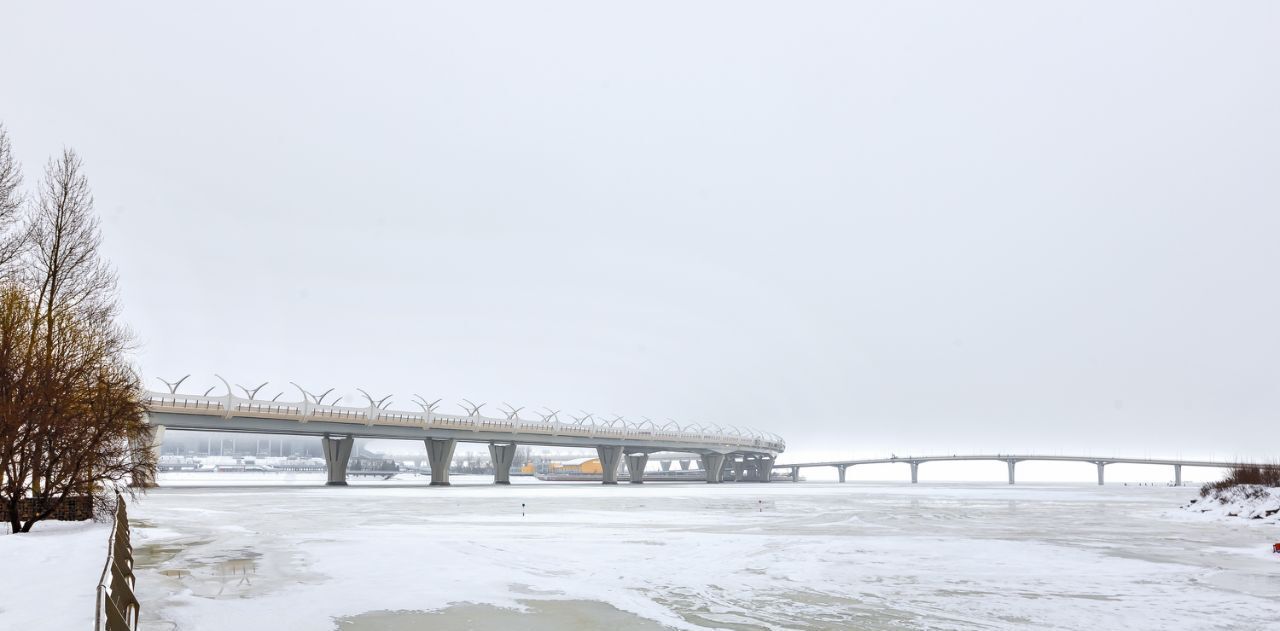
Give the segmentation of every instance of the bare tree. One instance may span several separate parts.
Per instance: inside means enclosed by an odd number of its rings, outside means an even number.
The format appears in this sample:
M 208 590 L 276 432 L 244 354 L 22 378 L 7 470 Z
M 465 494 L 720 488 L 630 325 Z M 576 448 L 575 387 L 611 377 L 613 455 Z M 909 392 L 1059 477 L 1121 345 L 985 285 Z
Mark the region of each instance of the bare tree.
M 24 235 L 14 229 L 18 221 L 23 199 L 21 192 L 22 176 L 20 167 L 13 158 L 11 145 L 5 127 L 0 123 L 0 279 L 10 278 L 11 266 L 18 256 L 25 241 Z
M 129 480 L 146 482 L 154 473 L 155 463 L 141 398 L 141 384 L 127 357 L 131 336 L 117 321 L 116 278 L 99 256 L 100 235 L 92 197 L 80 160 L 72 150 L 66 150 L 48 163 L 34 202 L 28 205 L 15 272 L 0 290 L 0 467 L 0 502 L 7 503 L 12 532 L 28 532 L 33 524 L 52 514 L 71 496 L 91 493 Z M 19 506 L 26 499 L 33 507 L 26 519 L 20 519 Z

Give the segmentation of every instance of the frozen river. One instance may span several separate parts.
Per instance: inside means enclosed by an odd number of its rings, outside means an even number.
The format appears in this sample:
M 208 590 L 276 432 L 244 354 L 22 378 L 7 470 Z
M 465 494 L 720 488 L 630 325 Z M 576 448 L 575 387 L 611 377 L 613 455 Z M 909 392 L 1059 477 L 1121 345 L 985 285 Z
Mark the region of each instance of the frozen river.
M 339 629 L 786 629 L 1280 629 L 1280 555 L 1270 555 L 1270 543 L 1280 539 L 1274 527 L 1211 520 L 1177 510 L 1196 491 L 1161 487 L 1017 485 L 660 484 L 608 487 L 596 484 L 528 483 L 499 488 L 461 477 L 449 489 L 385 481 L 341 487 L 184 487 L 174 485 L 154 490 L 131 510 L 141 567 L 138 583 L 148 629 L 264 631 Z

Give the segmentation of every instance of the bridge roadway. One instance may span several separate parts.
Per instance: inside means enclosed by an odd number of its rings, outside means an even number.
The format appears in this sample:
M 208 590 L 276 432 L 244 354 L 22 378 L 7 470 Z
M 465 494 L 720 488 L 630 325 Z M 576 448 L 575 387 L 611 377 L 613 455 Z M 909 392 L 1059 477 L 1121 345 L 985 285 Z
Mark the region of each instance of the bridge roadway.
M 1008 484 L 1015 484 L 1015 464 L 1024 461 L 1062 461 L 1091 463 L 1097 465 L 1098 485 L 1104 485 L 1104 467 L 1110 464 L 1140 464 L 1174 466 L 1175 486 L 1182 486 L 1182 467 L 1230 468 L 1240 466 L 1252 466 L 1253 463 L 1190 460 L 1087 456 L 1050 455 L 997 454 L 989 455 L 914 456 L 803 463 L 777 464 L 778 468 L 790 468 L 792 482 L 798 481 L 800 468 L 833 467 L 837 469 L 840 482 L 845 482 L 847 468 L 858 465 L 898 463 L 910 464 L 911 483 L 918 483 L 918 468 L 921 463 L 940 461 L 994 461 L 1005 462 L 1008 467 Z
M 726 469 L 737 474 L 735 479 L 768 482 L 776 456 L 785 450 L 785 441 L 773 434 L 716 425 L 666 423 L 660 426 L 651 421 L 629 422 L 619 417 L 609 421 L 599 421 L 589 414 L 570 423 L 561 422 L 553 411 L 538 421 L 520 418 L 515 408 L 502 419 L 480 415 L 480 406 L 465 406 L 467 415 L 437 414 L 434 403 L 419 402 L 422 412 L 406 412 L 383 409 L 386 399 L 361 407 L 325 405 L 304 390 L 304 402 L 295 403 L 254 399 L 255 389 L 248 397 L 226 396 L 186 395 L 175 393 L 176 385 L 168 392 L 147 392 L 145 406 L 153 431 L 152 448 L 159 450 L 165 429 L 320 436 L 330 485 L 345 485 L 347 465 L 355 438 L 423 440 L 426 445 L 433 485 L 449 485 L 449 465 L 457 442 L 487 443 L 495 471 L 495 483 L 507 484 L 517 444 L 595 448 L 602 465 L 604 484 L 617 484 L 619 467 L 625 463 L 631 483 L 642 483 L 650 452 L 682 452 L 700 458 L 708 483 L 722 482 Z

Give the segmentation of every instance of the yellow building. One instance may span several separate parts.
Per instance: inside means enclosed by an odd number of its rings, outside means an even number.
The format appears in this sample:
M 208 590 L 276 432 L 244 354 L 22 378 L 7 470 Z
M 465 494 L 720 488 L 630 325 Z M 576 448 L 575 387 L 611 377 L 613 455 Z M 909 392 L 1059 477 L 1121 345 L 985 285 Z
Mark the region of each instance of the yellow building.
M 561 473 L 598 474 L 603 474 L 603 469 L 598 458 L 588 458 L 590 457 L 571 460 L 558 463 L 552 463 L 551 468 L 552 472 Z

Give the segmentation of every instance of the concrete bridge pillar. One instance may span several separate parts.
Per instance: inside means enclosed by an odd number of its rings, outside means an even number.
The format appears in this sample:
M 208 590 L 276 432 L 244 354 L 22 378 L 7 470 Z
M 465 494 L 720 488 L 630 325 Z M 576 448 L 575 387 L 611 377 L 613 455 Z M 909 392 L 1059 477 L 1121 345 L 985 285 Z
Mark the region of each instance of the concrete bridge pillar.
M 690 459 L 683 459 L 679 461 L 681 470 L 689 470 L 691 463 Z
M 914 461 L 909 463 L 911 468 L 911 483 L 914 484 L 918 483 L 918 468 L 920 463 Z
M 1107 463 L 1103 462 L 1097 462 L 1097 471 L 1098 485 L 1104 485 L 1104 468 Z
M 327 480 L 326 485 L 333 485 L 338 486 L 347 485 L 346 478 L 348 463 L 354 443 L 354 438 L 350 436 L 339 438 L 334 438 L 326 434 L 322 438 L 322 450 L 327 468 Z
M 701 455 L 701 464 L 706 473 L 706 479 L 707 483 L 721 483 L 725 464 L 725 455 L 711 453 Z
M 488 447 L 491 458 L 494 468 L 494 484 L 510 484 L 510 471 L 516 452 L 516 444 L 512 443 L 500 444 L 502 443 L 490 443 Z
M 665 472 L 669 471 L 671 467 L 671 460 L 661 460 L 660 463 L 661 470 Z
M 1013 460 L 1007 460 L 1008 470 L 1008 483 L 1011 485 L 1015 484 L 1015 467 L 1017 461 Z
M 437 439 L 429 438 L 425 440 L 431 472 L 431 485 L 445 486 L 450 485 L 449 472 L 456 444 L 456 439 Z
M 149 452 L 158 466 L 161 453 L 161 448 L 166 427 L 162 425 L 152 425 L 150 428 L 149 444 L 141 445 L 136 444 L 132 445 L 134 454 L 141 452 Z M 145 479 L 141 479 L 131 481 L 130 486 L 142 488 L 151 488 L 157 486 L 157 482 L 154 476 Z M 0 472 L 0 479 L 2 479 L 3 472 Z M 132 459 L 136 462 L 137 458 Z
M 1179 465 L 1174 465 L 1174 469 L 1175 477 L 1174 486 L 1178 487 L 1182 486 L 1182 465 L 1178 464 Z
M 846 480 L 846 465 L 837 465 L 838 475 L 838 481 L 843 484 Z
M 740 458 L 735 456 L 733 459 L 733 482 L 742 482 L 746 465 L 745 461 L 745 457 Z
M 791 469 L 791 478 L 793 483 L 798 482 L 799 478 L 799 467 L 793 466 Z
M 629 480 L 631 484 L 639 484 L 643 483 L 645 470 L 649 457 L 648 453 L 631 453 L 626 455 L 626 465 L 629 476 Z
M 774 463 L 774 459 L 771 457 L 763 456 L 758 458 L 758 481 L 765 483 L 771 482 L 772 470 Z
M 603 472 L 603 484 L 610 485 L 617 485 L 618 470 L 623 458 L 623 449 L 621 446 L 613 447 L 606 447 L 602 446 L 596 448 Z

